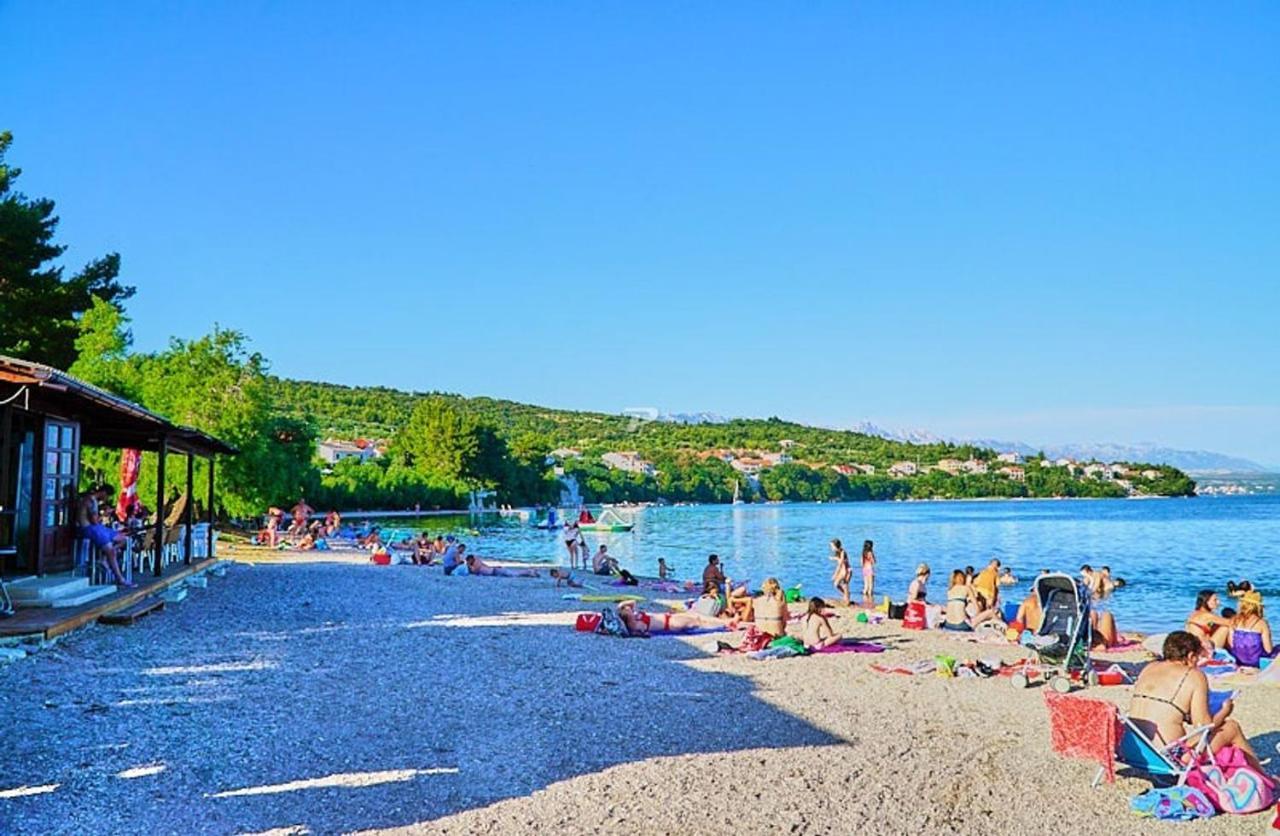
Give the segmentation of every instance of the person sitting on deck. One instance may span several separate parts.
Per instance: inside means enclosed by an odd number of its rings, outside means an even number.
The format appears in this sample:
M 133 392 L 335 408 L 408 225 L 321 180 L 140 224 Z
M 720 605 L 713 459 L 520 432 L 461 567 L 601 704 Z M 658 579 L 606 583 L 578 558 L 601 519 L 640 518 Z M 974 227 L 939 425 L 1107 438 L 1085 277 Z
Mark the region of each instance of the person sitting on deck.
M 601 544 L 592 559 L 592 569 L 595 574 L 600 575 L 609 575 L 618 574 L 620 570 L 618 562 L 607 553 L 607 545 Z
M 841 636 L 835 632 L 825 614 L 826 602 L 818 596 L 810 599 L 807 612 L 804 620 L 804 631 L 803 642 L 806 650 L 813 651 L 838 644 L 841 640 Z
M 1129 719 L 1158 746 L 1162 747 L 1188 733 L 1188 726 L 1211 726 L 1209 749 L 1215 753 L 1228 745 L 1236 746 L 1255 770 L 1264 771 L 1239 724 L 1229 717 L 1234 707 L 1234 700 L 1227 700 L 1215 715 L 1209 715 L 1209 685 L 1205 674 L 1197 667 L 1204 651 L 1200 638 L 1185 631 L 1172 631 L 1165 639 L 1162 650 L 1163 659 L 1145 665 L 1134 684 Z
M 539 573 L 532 569 L 516 569 L 490 566 L 480 558 L 474 555 L 468 555 L 465 559 L 469 575 L 508 577 L 539 577 Z
M 658 614 L 649 614 L 639 609 L 634 601 L 624 601 L 617 605 L 618 614 L 632 636 L 644 636 L 661 633 L 679 633 L 706 628 L 722 627 L 723 622 L 713 618 L 706 618 L 695 612 L 669 612 Z
M 120 568 L 117 555 L 119 550 L 125 545 L 128 536 L 123 532 L 118 532 L 102 523 L 100 511 L 101 503 L 109 501 L 112 496 L 112 488 L 103 484 L 97 484 L 79 500 L 77 515 L 78 535 L 98 548 L 116 585 L 131 588 L 137 585 L 126 581 Z
M 1264 614 L 1263 598 L 1259 592 L 1250 590 L 1240 598 L 1239 612 L 1231 619 L 1229 630 L 1228 647 L 1239 665 L 1251 667 L 1259 667 L 1261 658 L 1271 658 L 1274 653 L 1271 630 Z
M 753 609 L 753 620 L 758 631 L 776 638 L 786 634 L 786 626 L 789 616 L 785 595 L 777 578 L 769 577 L 763 582 L 760 595 L 755 599 Z
M 1203 589 L 1198 592 L 1194 611 L 1189 615 L 1185 623 L 1186 631 L 1197 636 L 1204 642 L 1207 649 L 1212 650 L 1226 647 L 1231 631 L 1227 618 L 1219 615 L 1217 611 L 1221 602 L 1216 592 L 1210 589 Z

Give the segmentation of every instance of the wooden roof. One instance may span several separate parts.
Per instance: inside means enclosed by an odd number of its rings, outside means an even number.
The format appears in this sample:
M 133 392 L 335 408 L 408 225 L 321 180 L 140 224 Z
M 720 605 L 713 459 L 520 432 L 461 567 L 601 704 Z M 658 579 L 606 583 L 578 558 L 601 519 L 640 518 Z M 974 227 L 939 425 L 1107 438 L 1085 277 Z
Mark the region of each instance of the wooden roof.
M 126 448 L 159 451 L 163 438 L 169 451 L 202 456 L 238 453 L 236 448 L 201 431 L 175 424 L 141 406 L 46 365 L 0 355 L 0 384 L 13 384 L 0 389 L 0 401 L 12 399 L 11 403 L 28 411 L 78 421 L 81 426 L 81 440 L 84 445 L 119 449 Z

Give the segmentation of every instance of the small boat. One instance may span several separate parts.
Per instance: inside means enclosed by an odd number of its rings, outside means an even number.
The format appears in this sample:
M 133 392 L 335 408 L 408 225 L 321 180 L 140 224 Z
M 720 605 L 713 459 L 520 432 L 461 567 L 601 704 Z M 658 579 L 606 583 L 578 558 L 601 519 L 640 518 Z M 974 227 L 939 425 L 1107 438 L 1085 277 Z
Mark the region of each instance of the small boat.
M 624 519 L 610 508 L 605 508 L 602 512 L 600 518 L 592 522 L 580 522 L 578 527 L 582 531 L 605 532 L 628 532 L 634 528 L 634 522 Z

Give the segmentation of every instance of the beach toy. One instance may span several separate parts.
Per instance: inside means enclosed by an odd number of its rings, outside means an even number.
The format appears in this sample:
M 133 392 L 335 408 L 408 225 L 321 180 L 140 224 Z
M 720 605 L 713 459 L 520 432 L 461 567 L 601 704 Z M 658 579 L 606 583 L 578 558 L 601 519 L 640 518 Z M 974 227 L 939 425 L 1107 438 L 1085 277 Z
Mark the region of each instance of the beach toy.
M 876 607 L 876 610 L 883 613 L 888 614 L 889 612 L 891 602 L 889 596 L 884 596 L 882 603 Z
M 955 676 L 955 671 L 956 659 L 950 656 L 940 655 L 935 657 L 936 673 L 940 676 L 948 678 Z
M 868 623 L 869 620 L 866 612 L 861 612 L 856 616 L 855 621 L 859 623 Z
M 784 594 L 787 603 L 799 603 L 802 599 L 801 588 L 799 584 L 787 589 Z
M 1018 642 L 1024 629 L 1023 623 L 1015 620 L 1010 622 L 1006 631 L 1005 636 L 1007 640 L 1014 643 Z
M 1002 613 L 1003 619 L 1006 623 L 1014 621 L 1016 618 L 1019 606 L 1018 602 L 1006 602 L 1003 606 Z

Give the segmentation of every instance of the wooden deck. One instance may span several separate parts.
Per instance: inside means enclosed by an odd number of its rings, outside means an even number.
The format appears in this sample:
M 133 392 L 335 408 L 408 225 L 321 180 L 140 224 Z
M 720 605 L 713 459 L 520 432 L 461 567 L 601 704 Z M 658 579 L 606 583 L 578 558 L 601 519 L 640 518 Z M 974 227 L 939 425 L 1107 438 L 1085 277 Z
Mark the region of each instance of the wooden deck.
M 188 565 L 178 563 L 167 568 L 162 577 L 134 575 L 139 584 L 136 588 L 119 590 L 114 594 L 78 607 L 58 608 L 19 608 L 12 618 L 0 618 L 0 637 L 39 635 L 46 639 L 53 638 L 91 623 L 103 615 L 127 608 L 150 595 L 159 593 L 169 586 L 191 575 L 205 570 L 218 563 L 221 558 L 207 558 Z

